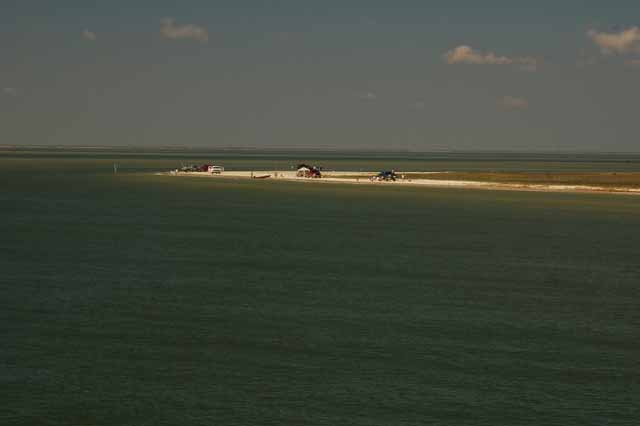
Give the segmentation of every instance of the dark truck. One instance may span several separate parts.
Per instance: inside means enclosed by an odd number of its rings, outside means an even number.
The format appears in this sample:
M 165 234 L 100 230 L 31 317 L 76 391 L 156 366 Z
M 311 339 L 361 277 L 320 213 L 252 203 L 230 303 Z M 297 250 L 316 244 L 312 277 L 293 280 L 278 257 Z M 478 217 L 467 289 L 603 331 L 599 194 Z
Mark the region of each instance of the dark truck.
M 395 181 L 398 179 L 398 175 L 393 170 L 391 171 L 382 171 L 376 175 L 371 177 L 370 180 L 375 181 Z

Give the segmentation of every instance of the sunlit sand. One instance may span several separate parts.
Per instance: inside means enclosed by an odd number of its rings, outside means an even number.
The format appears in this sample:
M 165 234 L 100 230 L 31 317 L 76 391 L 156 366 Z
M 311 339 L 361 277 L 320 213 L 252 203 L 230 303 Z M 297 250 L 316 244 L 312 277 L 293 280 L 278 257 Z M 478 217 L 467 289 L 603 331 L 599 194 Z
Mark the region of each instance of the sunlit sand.
M 314 184 L 331 183 L 383 186 L 413 186 L 447 188 L 458 188 L 496 190 L 553 192 L 578 192 L 627 194 L 636 195 L 640 194 L 640 185 L 616 185 L 613 179 L 600 179 L 603 183 L 599 183 L 598 176 L 607 177 L 608 174 L 599 174 L 581 175 L 588 184 L 574 183 L 567 183 L 562 181 L 579 181 L 579 179 L 565 179 L 560 175 L 546 175 L 548 182 L 530 179 L 534 182 L 519 182 L 517 178 L 512 181 L 507 181 L 512 174 L 507 173 L 501 174 L 497 173 L 490 176 L 480 173 L 467 173 L 463 175 L 472 179 L 460 179 L 459 174 L 448 172 L 413 172 L 404 174 L 398 173 L 399 179 L 395 181 L 373 181 L 369 178 L 376 172 L 342 171 L 323 171 L 322 178 L 308 178 L 296 176 L 296 171 L 274 170 L 261 170 L 259 171 L 226 171 L 221 174 L 217 174 L 190 172 L 178 172 L 160 173 L 164 175 L 198 177 L 216 179 L 263 179 L 302 182 Z M 634 174 L 633 178 L 640 178 Z M 532 175 L 522 176 L 530 178 Z

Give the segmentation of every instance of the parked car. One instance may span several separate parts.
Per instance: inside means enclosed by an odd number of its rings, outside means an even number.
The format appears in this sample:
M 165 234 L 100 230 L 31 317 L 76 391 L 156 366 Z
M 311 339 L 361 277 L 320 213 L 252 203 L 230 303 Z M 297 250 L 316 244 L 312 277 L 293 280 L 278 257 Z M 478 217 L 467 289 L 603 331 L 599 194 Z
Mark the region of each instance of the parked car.
M 375 181 L 395 181 L 398 179 L 398 175 L 393 170 L 391 171 L 383 171 L 374 176 L 370 176 L 370 180 Z

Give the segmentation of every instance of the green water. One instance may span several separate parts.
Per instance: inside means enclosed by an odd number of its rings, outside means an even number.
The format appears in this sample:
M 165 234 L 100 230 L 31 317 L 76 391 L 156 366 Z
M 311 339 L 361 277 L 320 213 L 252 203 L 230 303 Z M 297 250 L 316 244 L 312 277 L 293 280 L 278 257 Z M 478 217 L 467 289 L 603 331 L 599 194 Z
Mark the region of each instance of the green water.
M 193 158 L 188 155 L 24 155 L 8 153 L 0 157 L 0 425 L 564 425 L 634 425 L 640 420 L 640 198 L 634 196 L 511 192 L 217 180 L 157 176 L 147 172 Z M 503 169 L 638 170 L 638 162 L 607 158 L 557 162 L 536 158 L 470 158 L 394 158 L 398 169 Z M 245 169 L 291 166 L 292 156 L 227 155 L 224 166 Z M 319 158 L 331 168 L 375 170 L 385 165 L 385 159 L 334 155 Z M 121 173 L 112 174 L 112 162 L 119 162 Z

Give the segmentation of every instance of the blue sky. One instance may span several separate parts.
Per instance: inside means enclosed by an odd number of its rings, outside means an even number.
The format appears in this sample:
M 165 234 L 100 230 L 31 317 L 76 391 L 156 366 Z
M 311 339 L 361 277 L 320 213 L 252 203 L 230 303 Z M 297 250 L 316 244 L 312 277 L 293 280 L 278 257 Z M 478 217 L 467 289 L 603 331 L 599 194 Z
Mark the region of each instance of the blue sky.
M 143 2 L 115 0 L 108 2 L 15 0 L 0 7 L 0 144 L 139 145 L 372 148 L 427 150 L 439 149 L 543 151 L 554 150 L 605 151 L 639 151 L 638 101 L 640 93 L 640 2 L 634 1 L 547 1 L 347 1 L 163 1 Z

